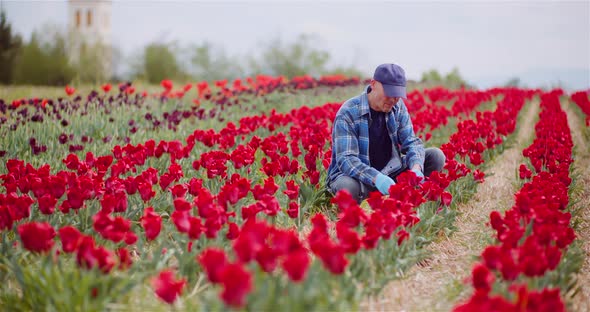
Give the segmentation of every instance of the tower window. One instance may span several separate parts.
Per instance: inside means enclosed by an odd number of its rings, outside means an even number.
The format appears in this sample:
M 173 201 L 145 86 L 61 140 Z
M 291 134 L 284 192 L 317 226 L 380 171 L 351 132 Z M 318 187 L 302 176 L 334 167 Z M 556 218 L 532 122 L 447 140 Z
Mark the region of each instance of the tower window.
M 91 26 L 92 22 L 92 12 L 93 11 L 89 10 L 87 12 L 87 26 Z
M 79 28 L 81 24 L 81 14 L 80 10 L 76 10 L 76 28 Z

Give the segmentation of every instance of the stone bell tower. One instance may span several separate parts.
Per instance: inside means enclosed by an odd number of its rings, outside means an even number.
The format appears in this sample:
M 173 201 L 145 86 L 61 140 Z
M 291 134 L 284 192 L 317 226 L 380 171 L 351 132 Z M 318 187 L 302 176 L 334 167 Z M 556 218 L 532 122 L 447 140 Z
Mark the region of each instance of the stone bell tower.
M 105 0 L 68 0 L 68 22 L 70 54 L 72 63 L 80 63 L 83 68 L 87 62 L 89 71 L 95 71 L 95 74 L 99 74 L 108 79 L 112 73 L 112 42 L 111 19 L 111 12 L 112 2 Z M 99 68 L 92 68 L 89 60 L 94 60 L 100 64 Z

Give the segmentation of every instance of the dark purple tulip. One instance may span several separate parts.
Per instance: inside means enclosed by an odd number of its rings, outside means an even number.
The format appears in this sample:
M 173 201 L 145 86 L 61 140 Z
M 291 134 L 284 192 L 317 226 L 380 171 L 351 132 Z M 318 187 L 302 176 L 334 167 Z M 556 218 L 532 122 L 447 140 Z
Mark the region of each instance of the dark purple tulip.
M 73 153 L 77 151 L 81 151 L 85 148 L 81 145 L 71 145 L 69 146 L 69 150 L 72 154 Z
M 32 151 L 33 155 L 37 155 L 41 152 L 41 148 L 37 146 L 31 146 Z
M 63 144 L 67 143 L 68 139 L 67 135 L 64 133 L 60 134 L 60 135 L 58 139 L 60 143 L 61 144 Z

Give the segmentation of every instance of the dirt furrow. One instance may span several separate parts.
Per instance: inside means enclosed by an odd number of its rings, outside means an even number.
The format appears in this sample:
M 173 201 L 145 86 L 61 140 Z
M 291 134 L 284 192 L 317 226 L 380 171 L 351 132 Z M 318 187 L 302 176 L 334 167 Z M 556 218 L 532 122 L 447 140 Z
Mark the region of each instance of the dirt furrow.
M 522 150 L 524 145 L 528 143 L 534 132 L 534 121 L 539 111 L 538 101 L 532 101 L 525 106 L 524 114 L 517 126 L 515 143 L 495 159 L 486 174 L 485 182 L 478 185 L 477 193 L 469 202 L 458 207 L 461 213 L 456 220 L 457 231 L 453 235 L 442 237 L 436 242 L 431 244 L 427 247 L 431 255 L 427 260 L 410 270 L 405 279 L 394 281 L 387 286 L 378 298 L 372 298 L 362 303 L 360 309 L 372 311 L 419 311 L 450 310 L 457 302 L 469 296 L 470 288 L 464 286 L 464 280 L 469 276 L 471 268 L 476 258 L 491 240 L 493 233 L 487 225 L 491 211 L 509 209 L 513 204 L 515 190 L 514 182 L 517 177 L 518 167 L 522 160 Z

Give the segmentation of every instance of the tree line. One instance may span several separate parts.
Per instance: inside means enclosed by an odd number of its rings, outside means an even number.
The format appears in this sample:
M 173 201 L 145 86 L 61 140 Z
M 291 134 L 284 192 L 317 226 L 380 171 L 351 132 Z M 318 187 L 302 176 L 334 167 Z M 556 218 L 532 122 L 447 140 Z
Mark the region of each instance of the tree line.
M 319 48 L 315 37 L 303 34 L 290 43 L 279 38 L 272 39 L 260 45 L 257 56 L 250 55 L 242 56 L 229 55 L 224 49 L 209 42 L 181 46 L 175 42 L 151 42 L 133 55 L 125 58 L 117 47 L 87 42 L 77 34 L 65 32 L 57 27 L 50 25 L 43 27 L 43 32 L 34 31 L 28 42 L 13 31 L 7 20 L 4 12 L 0 12 L 0 84 L 52 85 L 61 86 L 69 83 L 92 84 L 130 80 L 138 80 L 156 84 L 165 78 L 180 81 L 208 81 L 240 78 L 262 74 L 276 76 L 282 75 L 288 78 L 305 75 L 316 76 L 334 74 L 363 77 L 361 71 L 352 66 L 330 66 L 331 57 L 330 53 Z M 447 85 L 453 88 L 467 85 L 456 68 L 446 76 L 433 69 L 423 74 L 420 82 L 430 85 Z M 121 73 L 119 69 L 124 67 L 128 68 L 126 73 Z M 76 43 L 76 50 L 71 48 Z
M 61 31 L 56 27 L 48 26 L 43 28 L 43 32 L 34 31 L 28 42 L 13 31 L 4 12 L 0 12 L 0 84 L 61 85 L 74 82 L 94 84 L 108 81 L 141 80 L 150 83 L 159 83 L 162 79 L 204 81 L 227 79 L 264 74 L 276 76 L 283 75 L 289 78 L 308 74 L 314 76 L 333 74 L 344 74 L 350 76 L 362 76 L 361 72 L 352 66 L 329 66 L 330 56 L 328 52 L 316 48 L 316 40 L 308 35 L 301 35 L 293 42 L 285 42 L 279 39 L 275 39 L 263 44 L 258 57 L 251 56 L 239 57 L 228 55 L 223 49 L 208 42 L 181 47 L 176 42 L 151 42 L 126 60 L 117 47 L 107 46 L 100 42 L 94 43 L 78 40 L 75 58 L 71 46 L 74 34 Z M 127 73 L 122 74 L 116 70 L 122 65 L 128 68 Z M 106 65 L 110 70 L 102 70 Z M 106 59 L 105 54 L 110 54 Z

